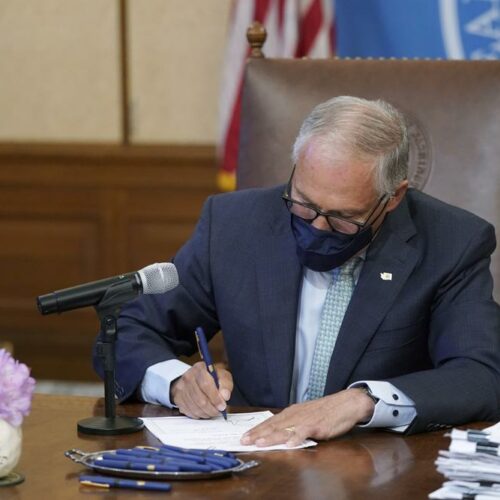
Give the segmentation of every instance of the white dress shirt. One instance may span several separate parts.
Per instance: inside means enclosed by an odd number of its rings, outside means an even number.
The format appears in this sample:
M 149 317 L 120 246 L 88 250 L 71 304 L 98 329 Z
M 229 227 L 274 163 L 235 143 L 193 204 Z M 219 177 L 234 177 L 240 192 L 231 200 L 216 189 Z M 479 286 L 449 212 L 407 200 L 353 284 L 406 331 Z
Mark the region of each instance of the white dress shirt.
M 322 308 L 332 276 L 331 272 L 316 272 L 305 268 L 298 310 L 294 366 L 290 398 L 290 402 L 304 402 L 307 398 L 307 389 L 316 340 L 319 330 Z M 380 381 L 358 381 L 348 387 L 366 386 L 379 401 L 375 404 L 375 408 L 372 418 L 361 427 L 372 427 L 387 428 L 396 432 L 404 432 L 417 414 L 413 401 L 402 392 L 388 382 Z M 189 365 L 178 360 L 168 360 L 151 366 L 147 369 L 140 388 L 141 395 L 143 400 L 154 404 L 161 404 L 168 407 L 175 407 L 170 400 L 170 384 L 191 367 Z M 354 280 L 357 284 L 364 260 L 354 270 Z M 361 254 L 362 260 L 365 255 Z

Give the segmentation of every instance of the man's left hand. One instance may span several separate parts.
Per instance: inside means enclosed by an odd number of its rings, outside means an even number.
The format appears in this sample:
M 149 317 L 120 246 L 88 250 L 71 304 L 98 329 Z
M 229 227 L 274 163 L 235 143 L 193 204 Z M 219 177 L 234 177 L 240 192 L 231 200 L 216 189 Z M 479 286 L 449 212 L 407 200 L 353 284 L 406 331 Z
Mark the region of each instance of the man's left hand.
M 285 443 L 291 448 L 299 445 L 308 438 L 320 440 L 325 440 L 342 435 L 349 431 L 358 423 L 369 421 L 374 411 L 374 402 L 362 389 L 352 388 L 318 399 L 290 406 L 244 434 L 241 440 L 241 444 L 263 447 Z

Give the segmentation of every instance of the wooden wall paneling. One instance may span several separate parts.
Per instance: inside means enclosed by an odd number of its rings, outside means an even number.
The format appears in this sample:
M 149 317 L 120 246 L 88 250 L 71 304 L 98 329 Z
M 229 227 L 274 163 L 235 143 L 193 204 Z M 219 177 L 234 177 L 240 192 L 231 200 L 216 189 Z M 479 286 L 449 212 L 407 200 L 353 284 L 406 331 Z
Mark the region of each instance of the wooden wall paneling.
M 16 354 L 31 366 L 35 375 L 42 374 L 46 378 L 72 378 L 72 372 L 89 363 L 82 360 L 81 346 L 89 343 L 87 332 L 96 328 L 91 312 L 79 312 L 76 317 L 61 317 L 41 318 L 36 308 L 35 297 L 40 294 L 90 280 L 104 270 L 100 263 L 99 228 L 99 207 L 95 202 L 92 191 L 88 189 L 55 189 L 47 186 L 31 187 L 8 185 L 0 187 L 0 231 L 2 235 L 2 244 L 0 248 L 0 272 L 4 278 L 0 281 L 0 338 L 13 342 Z M 21 169 L 18 175 L 24 175 Z
M 194 189 L 189 190 L 150 188 L 152 189 L 136 189 L 127 204 L 128 226 L 128 246 L 130 260 L 129 264 L 132 268 L 141 267 L 151 262 L 169 260 L 189 237 L 194 229 L 193 221 L 196 221 L 201 211 L 205 198 L 204 193 Z
M 13 342 L 16 356 L 31 367 L 36 378 L 96 380 L 90 362 L 92 343 L 98 328 L 97 317 L 91 308 L 43 317 L 37 311 L 34 298 L 40 294 L 136 269 L 153 262 L 167 260 L 191 234 L 204 201 L 215 190 L 214 151 L 210 146 L 128 147 L 97 145 L 66 145 L 0 144 L 0 233 L 2 237 L 0 248 L 0 271 L 4 279 L 0 282 L 0 340 Z
M 122 188 L 117 188 L 107 187 L 103 188 L 97 187 L 99 194 L 99 201 L 101 205 L 101 240 L 102 249 L 100 258 L 102 259 L 107 274 L 114 275 L 129 271 L 126 267 L 128 250 L 124 243 L 126 236 L 126 216 L 125 214 L 128 196 L 126 191 Z

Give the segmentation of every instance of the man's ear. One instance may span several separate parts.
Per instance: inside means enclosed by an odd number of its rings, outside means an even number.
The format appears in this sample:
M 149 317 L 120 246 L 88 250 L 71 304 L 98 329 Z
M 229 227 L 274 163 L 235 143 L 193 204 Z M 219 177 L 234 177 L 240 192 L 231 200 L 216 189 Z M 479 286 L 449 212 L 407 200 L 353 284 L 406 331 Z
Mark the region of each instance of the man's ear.
M 389 212 L 393 211 L 400 203 L 404 197 L 407 191 L 409 185 L 408 180 L 403 180 L 400 184 L 391 197 L 387 205 L 386 211 Z

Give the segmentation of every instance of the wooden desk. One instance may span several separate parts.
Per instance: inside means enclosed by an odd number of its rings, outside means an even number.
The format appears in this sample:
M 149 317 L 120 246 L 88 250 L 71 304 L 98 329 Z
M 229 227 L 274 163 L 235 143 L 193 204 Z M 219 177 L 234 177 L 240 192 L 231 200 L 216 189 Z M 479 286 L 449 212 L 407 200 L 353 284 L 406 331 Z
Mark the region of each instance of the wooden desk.
M 94 398 L 35 395 L 31 416 L 25 418 L 22 458 L 16 469 L 27 477 L 24 483 L 14 487 L 0 488 L 0 498 L 8 500 L 95 498 L 158 498 L 164 494 L 173 499 L 212 499 L 266 498 L 307 499 L 386 499 L 390 498 L 425 499 L 429 493 L 440 486 L 442 478 L 435 470 L 434 463 L 438 450 L 448 446 L 449 440 L 440 432 L 404 437 L 377 431 L 357 431 L 341 439 L 320 443 L 317 447 L 303 450 L 267 452 L 245 455 L 260 460 L 262 465 L 238 475 L 216 480 L 173 482 L 173 490 L 167 494 L 116 489 L 108 491 L 79 486 L 77 476 L 86 469 L 64 457 L 64 450 L 78 448 L 88 452 L 144 444 L 158 444 L 157 440 L 146 430 L 133 434 L 115 437 L 98 437 L 77 435 L 76 420 L 97 414 L 103 414 L 102 401 Z M 150 405 L 137 405 L 120 406 L 117 413 L 138 416 L 165 416 L 171 414 L 170 410 Z

